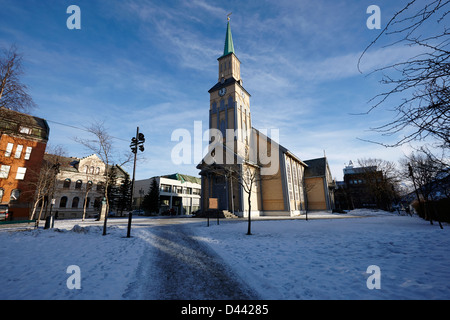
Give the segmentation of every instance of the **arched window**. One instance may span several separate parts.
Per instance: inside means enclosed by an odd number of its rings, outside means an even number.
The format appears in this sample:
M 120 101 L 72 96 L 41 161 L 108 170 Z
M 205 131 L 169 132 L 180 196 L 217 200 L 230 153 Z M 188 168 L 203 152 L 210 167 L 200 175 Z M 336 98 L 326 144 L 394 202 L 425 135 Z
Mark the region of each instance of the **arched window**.
M 67 189 L 70 188 L 71 180 L 68 178 L 64 180 L 63 188 Z
M 81 189 L 82 185 L 82 180 L 77 180 L 75 185 L 75 189 Z
M 60 206 L 58 207 L 62 208 L 66 208 L 68 199 L 66 196 L 63 196 L 60 201 Z
M 97 191 L 103 191 L 104 189 L 104 182 L 99 182 L 97 185 Z
M 90 175 L 91 174 L 94 174 L 94 168 L 92 165 L 89 170 Z
M 79 201 L 79 197 L 74 197 L 72 201 L 72 208 L 78 208 Z
M 88 173 L 88 166 L 86 165 L 84 165 L 83 170 L 84 173 Z
M 87 190 L 91 190 L 93 185 L 93 182 L 92 181 L 88 181 L 87 186 Z
M 101 174 L 100 173 L 100 167 L 97 167 L 95 173 L 97 175 Z

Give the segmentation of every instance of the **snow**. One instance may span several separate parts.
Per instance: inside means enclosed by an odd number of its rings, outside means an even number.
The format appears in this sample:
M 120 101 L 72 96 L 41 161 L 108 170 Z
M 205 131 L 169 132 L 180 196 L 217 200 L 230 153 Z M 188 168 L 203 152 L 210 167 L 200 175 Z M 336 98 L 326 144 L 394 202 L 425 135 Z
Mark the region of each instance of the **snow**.
M 154 237 L 152 230 L 155 225 L 166 224 L 169 228 L 171 223 L 184 224 L 197 240 L 207 245 L 226 261 L 230 270 L 256 291 L 262 299 L 284 300 L 301 299 L 450 299 L 450 256 L 447 251 L 450 246 L 449 224 L 444 224 L 444 230 L 417 217 L 401 216 L 380 211 L 357 210 L 342 215 L 321 213 L 309 214 L 308 218 L 286 219 L 252 220 L 252 236 L 247 236 L 247 220 L 221 220 L 219 225 L 212 219 L 208 228 L 204 219 L 163 219 L 137 218 L 133 220 L 132 238 L 126 238 L 126 220 L 110 218 L 107 235 L 102 237 L 102 223 L 90 221 L 70 220 L 56 221 L 54 230 L 33 229 L 17 231 L 11 228 L 0 228 L 0 299 L 115 299 L 140 298 L 132 288 L 139 280 L 139 261 Z M 70 265 L 79 265 L 81 272 L 81 290 L 70 290 L 65 282 L 72 275 L 66 271 Z M 368 289 L 367 282 L 371 274 L 366 271 L 371 264 L 380 268 L 380 289 Z

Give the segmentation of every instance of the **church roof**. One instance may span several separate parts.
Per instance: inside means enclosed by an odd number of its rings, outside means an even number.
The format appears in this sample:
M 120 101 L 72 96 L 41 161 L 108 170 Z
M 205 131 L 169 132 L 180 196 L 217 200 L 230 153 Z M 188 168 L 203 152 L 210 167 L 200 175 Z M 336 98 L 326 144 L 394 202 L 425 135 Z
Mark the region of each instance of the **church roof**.
M 241 81 L 236 79 L 232 77 L 225 79 L 224 82 L 219 82 L 215 85 L 209 90 L 207 91 L 210 93 L 214 91 L 220 90 L 222 87 L 226 87 L 231 84 L 237 83 L 243 91 L 244 90 L 251 98 L 251 95 L 242 85 Z
M 234 48 L 231 30 L 229 21 L 228 20 L 227 26 L 226 37 L 225 39 L 224 52 L 222 56 L 223 57 L 229 54 L 234 53 Z
M 304 161 L 308 166 L 308 167 L 305 171 L 305 176 L 306 178 L 311 177 L 319 177 L 326 176 L 327 161 L 326 157 L 322 157 L 322 158 L 313 159 Z

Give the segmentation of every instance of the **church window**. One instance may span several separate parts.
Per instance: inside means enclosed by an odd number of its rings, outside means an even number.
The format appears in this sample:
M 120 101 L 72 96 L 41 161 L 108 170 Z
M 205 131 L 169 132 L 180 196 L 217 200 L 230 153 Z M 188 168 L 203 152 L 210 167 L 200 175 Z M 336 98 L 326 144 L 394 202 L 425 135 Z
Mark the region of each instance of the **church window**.
M 295 164 L 293 164 L 292 171 L 293 175 L 293 179 L 294 189 L 295 198 L 298 202 L 299 198 L 298 182 L 297 177 L 297 172 Z
M 292 199 L 293 199 L 292 185 L 291 168 L 290 163 L 288 158 L 286 158 L 286 171 L 288 186 L 289 194 L 289 198 Z
M 232 97 L 229 97 L 228 102 L 228 108 L 234 107 L 234 102 Z
M 298 179 L 299 191 L 300 191 L 299 193 L 301 198 L 303 198 L 303 191 L 302 184 L 303 186 L 302 170 L 301 166 L 298 166 Z
M 75 189 L 81 189 L 82 185 L 82 180 L 77 180 L 75 185 Z

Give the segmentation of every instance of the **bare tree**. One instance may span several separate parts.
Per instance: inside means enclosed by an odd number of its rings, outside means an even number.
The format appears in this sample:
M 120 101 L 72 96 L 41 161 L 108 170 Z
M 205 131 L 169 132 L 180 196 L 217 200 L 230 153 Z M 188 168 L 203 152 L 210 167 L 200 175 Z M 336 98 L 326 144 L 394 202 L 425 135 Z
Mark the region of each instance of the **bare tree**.
M 33 208 L 29 218 L 33 220 L 36 217 L 36 225 L 38 227 L 43 211 L 44 207 L 46 207 L 46 199 L 52 201 L 52 197 L 56 187 L 56 177 L 58 173 L 61 162 L 61 158 L 66 154 L 65 150 L 60 146 L 47 146 L 47 150 L 51 150 L 51 154 L 47 153 L 44 157 L 42 165 L 37 172 L 29 172 L 33 175 L 37 175 L 37 179 L 32 179 L 31 185 L 34 192 L 35 190 Z M 39 205 L 40 203 L 40 210 L 38 216 L 36 216 L 36 211 Z
M 251 235 L 251 206 L 252 202 L 251 200 L 254 189 L 261 180 L 261 176 L 257 166 L 246 165 L 242 166 L 242 170 L 237 181 L 243 189 L 247 194 L 248 210 L 248 228 L 247 235 Z
M 416 152 L 400 160 L 400 162 L 403 168 L 403 176 L 412 182 L 416 193 L 419 206 L 419 213 L 425 220 L 429 220 L 431 225 L 433 223 L 433 219 L 438 221 L 441 228 L 443 228 L 438 214 L 435 214 L 434 202 L 436 201 L 435 196 L 437 190 L 440 186 L 440 180 L 446 181 L 447 187 L 448 189 L 448 171 L 445 175 L 446 168 L 436 166 L 436 162 L 425 153 Z M 444 172 L 444 179 L 440 176 Z
M 382 73 L 381 83 L 391 88 L 371 99 L 372 105 L 367 113 L 382 105 L 393 106 L 395 117 L 390 122 L 372 129 L 376 132 L 389 136 L 402 134 L 393 144 L 382 144 L 386 146 L 397 146 L 414 141 L 432 141 L 437 146 L 447 151 L 450 145 L 450 31 L 447 24 L 450 7 L 450 1 L 437 0 L 421 2 L 414 0 L 410 1 L 390 19 L 384 28 L 363 52 L 358 63 L 358 68 L 365 53 L 385 36 L 390 41 L 390 45 L 405 45 L 416 49 L 420 53 L 403 61 L 374 70 L 373 73 Z M 400 102 L 392 101 L 396 98 L 400 98 Z
M 274 178 L 274 176 L 260 175 L 260 168 L 258 165 L 248 162 L 246 162 L 240 165 L 219 165 L 215 164 L 209 165 L 205 171 L 217 175 L 225 177 L 229 181 L 239 184 L 243 190 L 247 194 L 248 214 L 248 226 L 247 235 L 252 235 L 251 230 L 251 219 L 252 197 L 258 185 L 264 180 L 269 180 Z
M 375 197 L 378 207 L 385 210 L 392 210 L 392 203 L 397 199 L 399 187 L 399 178 L 397 168 L 394 162 L 373 158 L 369 158 L 367 159 L 358 159 L 358 163 L 362 170 L 361 176 L 368 191 L 370 193 Z
M 17 48 L 13 45 L 8 49 L 0 49 L 0 107 L 5 107 L 5 108 L 21 112 L 28 112 L 36 106 L 28 92 L 27 93 L 28 87 L 21 82 L 20 78 L 24 74 L 23 65 L 22 54 L 18 53 Z
M 109 134 L 106 129 L 103 122 L 95 122 L 85 129 L 90 133 L 93 139 L 83 139 L 75 138 L 75 140 L 84 146 L 89 150 L 98 155 L 105 165 L 104 193 L 104 197 L 106 201 L 106 214 L 104 218 L 104 222 L 103 235 L 106 235 L 107 222 L 107 218 L 109 210 L 108 188 L 110 180 L 108 177 L 108 174 L 113 156 L 113 146 L 112 142 L 113 138 Z M 101 214 L 99 216 L 101 219 Z

